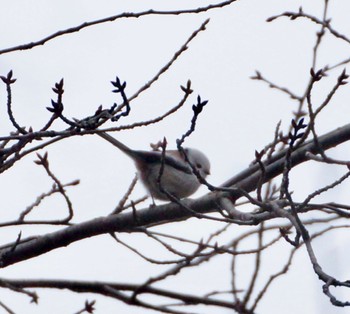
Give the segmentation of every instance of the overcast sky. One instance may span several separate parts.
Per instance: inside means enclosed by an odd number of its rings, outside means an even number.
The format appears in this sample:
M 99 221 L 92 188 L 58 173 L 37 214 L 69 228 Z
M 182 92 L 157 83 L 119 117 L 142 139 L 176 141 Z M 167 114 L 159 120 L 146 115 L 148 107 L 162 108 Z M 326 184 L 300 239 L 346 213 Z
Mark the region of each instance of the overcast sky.
M 301 4 L 305 11 L 321 18 L 324 1 L 240 0 L 227 7 L 196 15 L 158 16 L 124 19 L 88 28 L 76 33 L 57 38 L 41 46 L 0 56 L 0 75 L 12 70 L 17 81 L 13 88 L 13 110 L 20 124 L 38 129 L 48 120 L 49 113 L 45 108 L 55 96 L 50 88 L 63 77 L 65 82 L 64 101 L 66 116 L 80 118 L 93 114 L 101 103 L 106 107 L 116 101 L 110 82 L 117 76 L 127 83 L 127 95 L 131 96 L 166 64 L 192 33 L 209 17 L 207 29 L 198 35 L 166 74 L 147 91 L 133 102 L 130 116 L 123 120 L 123 124 L 150 119 L 165 112 L 178 103 L 182 96 L 180 86 L 191 80 L 194 91 L 188 104 L 173 116 L 156 125 L 115 134 L 119 140 L 136 149 L 148 149 L 150 143 L 166 137 L 170 147 L 190 127 L 191 107 L 198 94 L 209 102 L 199 119 L 196 132 L 187 140 L 186 145 L 198 148 L 207 153 L 212 165 L 211 184 L 219 185 L 248 166 L 253 159 L 255 150 L 260 150 L 273 139 L 276 124 L 282 120 L 282 129 L 287 131 L 296 103 L 283 94 L 249 78 L 258 70 L 271 81 L 289 88 L 298 95 L 302 94 L 308 81 L 317 26 L 304 19 L 293 21 L 283 18 L 271 23 L 265 22 L 268 17 L 287 11 L 297 11 Z M 48 148 L 51 167 L 63 182 L 81 178 L 81 184 L 70 191 L 75 210 L 74 222 L 78 222 L 109 214 L 126 191 L 135 173 L 134 165 L 127 157 L 96 135 L 67 139 Z M 138 12 L 150 9 L 171 10 L 204 6 L 212 1 L 126 1 L 68 1 L 0 0 L 0 50 L 38 40 L 57 31 L 97 19 L 125 12 Z M 134 254 L 115 244 L 110 237 L 102 236 L 80 242 L 4 269 L 1 276 L 12 278 L 63 278 L 140 283 L 159 272 Z M 257 313 L 342 313 L 348 311 L 332 307 L 322 292 L 321 286 L 304 251 L 300 249 L 289 275 L 275 282 Z M 3 221 L 13 219 L 41 193 L 49 189 L 51 184 L 43 170 L 33 163 L 35 155 L 25 159 L 1 177 L 0 187 L 5 193 L 0 211 Z M 98 299 L 96 313 L 155 313 L 107 299 L 56 291 L 38 291 L 41 296 L 39 306 L 30 305 L 28 297 L 1 290 L 0 301 L 6 302 L 16 313 L 73 313 L 81 308 L 85 299 Z M 229 286 L 229 262 L 218 260 L 191 275 L 172 281 L 166 287 L 199 293 L 210 284 L 213 290 Z M 345 169 L 314 165 L 297 167 L 293 175 L 292 187 L 300 198 L 343 174 Z M 326 270 L 345 279 L 349 278 L 346 239 L 333 232 L 326 243 L 315 243 L 322 264 Z M 317 127 L 320 134 L 349 122 L 349 88 L 344 88 L 320 117 Z M 157 229 L 199 240 L 217 227 L 211 222 L 193 220 L 166 225 Z M 350 55 L 349 45 L 328 35 L 320 51 L 318 68 L 341 61 Z M 350 36 L 349 21 L 350 3 L 346 1 L 330 1 L 330 15 L 335 30 Z M 20 229 L 25 236 L 56 230 L 51 227 L 22 228 L 1 229 L 2 243 L 15 240 Z M 58 198 L 47 202 L 32 217 L 50 217 L 64 213 L 62 200 Z M 315 104 L 326 96 L 342 68 L 335 70 L 321 83 L 314 96 Z M 5 136 L 11 129 L 5 113 L 6 96 L 4 84 L 0 88 L 0 130 Z M 129 243 L 149 248 L 148 254 L 155 257 L 162 251 L 138 235 L 121 235 Z M 283 245 L 264 258 L 266 268 L 283 266 Z M 338 202 L 348 202 L 347 184 L 329 193 L 327 200 L 336 198 Z M 249 262 L 239 275 L 243 285 L 249 274 Z M 144 188 L 139 184 L 134 193 L 135 198 L 144 195 Z M 346 160 L 345 150 L 338 150 L 333 155 Z M 237 226 L 231 230 L 238 233 L 245 229 Z M 202 313 L 213 313 L 211 309 L 202 308 Z M 204 186 L 196 196 L 206 193 Z M 201 271 L 210 275 L 200 277 Z M 216 313 L 227 313 L 221 309 Z

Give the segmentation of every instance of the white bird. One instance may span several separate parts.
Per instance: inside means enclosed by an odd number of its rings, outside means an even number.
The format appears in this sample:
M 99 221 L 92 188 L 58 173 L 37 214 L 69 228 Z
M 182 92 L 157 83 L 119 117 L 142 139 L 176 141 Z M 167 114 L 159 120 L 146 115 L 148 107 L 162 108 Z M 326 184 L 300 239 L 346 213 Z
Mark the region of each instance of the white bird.
M 164 166 L 161 181 L 161 185 L 164 190 L 179 199 L 187 197 L 191 195 L 199 188 L 201 184 L 189 165 L 185 160 L 183 154 L 176 150 L 166 150 L 164 158 Z M 152 197 L 161 200 L 169 200 L 169 198 L 165 193 L 161 191 L 158 182 L 159 175 L 162 163 L 162 152 L 158 151 L 147 151 L 133 150 L 106 133 L 96 133 L 100 136 L 111 143 L 133 159 L 137 168 L 139 177 Z M 203 153 L 196 149 L 189 148 L 184 149 L 189 161 L 198 171 L 201 177 L 205 178 L 210 172 L 210 163 L 208 159 Z

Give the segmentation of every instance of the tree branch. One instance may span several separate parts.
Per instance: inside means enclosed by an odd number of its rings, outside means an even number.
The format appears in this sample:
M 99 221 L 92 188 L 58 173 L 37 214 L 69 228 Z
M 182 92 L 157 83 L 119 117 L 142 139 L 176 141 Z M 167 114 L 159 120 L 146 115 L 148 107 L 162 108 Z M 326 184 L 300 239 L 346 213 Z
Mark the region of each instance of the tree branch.
M 261 177 L 259 165 L 254 165 L 223 184 L 223 186 L 233 188 L 231 192 L 229 188 L 226 192 L 218 192 L 210 193 L 196 200 L 186 199 L 181 201 L 184 206 L 174 203 L 167 204 L 139 210 L 137 212 L 137 221 L 132 213 L 125 213 L 98 218 L 63 229 L 52 233 L 37 237 L 29 241 L 24 240 L 16 246 L 14 251 L 11 244 L 0 251 L 0 267 L 5 267 L 9 265 L 35 257 L 60 247 L 66 246 L 74 242 L 90 237 L 113 232 L 137 232 L 139 227 L 144 226 L 148 227 L 174 221 L 185 220 L 194 216 L 183 207 L 185 206 L 198 213 L 208 213 L 218 211 L 218 202 L 221 197 L 229 197 L 234 201 L 240 198 L 243 195 L 236 188 L 251 192 L 255 189 Z M 350 124 L 349 124 L 324 135 L 319 138 L 319 142 L 325 150 L 332 148 L 350 139 Z M 264 183 L 283 173 L 285 162 L 284 158 L 286 151 L 283 151 L 272 157 L 265 166 L 265 170 Z M 308 156 L 307 152 L 317 153 L 317 147 L 312 139 L 298 148 L 291 155 L 291 163 L 292 167 L 308 160 Z M 242 224 L 247 224 L 254 225 L 266 220 L 276 217 L 275 213 L 267 212 L 251 214 L 252 219 L 248 221 L 242 221 Z

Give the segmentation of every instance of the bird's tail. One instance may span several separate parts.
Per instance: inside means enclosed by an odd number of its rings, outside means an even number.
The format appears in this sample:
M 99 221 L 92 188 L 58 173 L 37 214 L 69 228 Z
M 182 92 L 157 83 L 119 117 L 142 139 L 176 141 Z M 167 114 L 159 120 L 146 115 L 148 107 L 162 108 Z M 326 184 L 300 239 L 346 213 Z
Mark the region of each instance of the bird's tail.
M 110 135 L 104 132 L 100 132 L 102 133 L 95 133 L 106 140 L 128 155 L 131 157 L 135 157 L 135 151 L 131 149 L 116 139 Z

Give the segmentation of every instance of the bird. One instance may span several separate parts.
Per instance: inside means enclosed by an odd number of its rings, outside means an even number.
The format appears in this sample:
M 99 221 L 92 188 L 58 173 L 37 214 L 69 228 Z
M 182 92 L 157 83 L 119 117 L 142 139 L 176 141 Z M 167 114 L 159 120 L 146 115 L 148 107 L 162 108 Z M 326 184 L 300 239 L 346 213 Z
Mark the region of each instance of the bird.
M 180 199 L 188 197 L 198 190 L 201 184 L 197 176 L 194 174 L 192 169 L 186 161 L 183 153 L 177 150 L 166 150 L 163 159 L 161 151 L 150 151 L 134 150 L 125 145 L 110 135 L 101 131 L 98 135 L 115 146 L 128 156 L 133 160 L 137 169 L 139 179 L 140 179 L 151 197 L 160 200 L 169 201 L 168 193 L 174 197 Z M 202 178 L 206 178 L 210 173 L 210 164 L 209 160 L 205 154 L 198 150 L 193 148 L 183 148 L 191 165 L 195 167 Z M 161 189 L 159 185 L 159 176 L 162 163 L 164 164 L 161 180 Z M 162 189 L 167 192 L 162 191 Z

